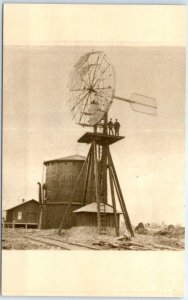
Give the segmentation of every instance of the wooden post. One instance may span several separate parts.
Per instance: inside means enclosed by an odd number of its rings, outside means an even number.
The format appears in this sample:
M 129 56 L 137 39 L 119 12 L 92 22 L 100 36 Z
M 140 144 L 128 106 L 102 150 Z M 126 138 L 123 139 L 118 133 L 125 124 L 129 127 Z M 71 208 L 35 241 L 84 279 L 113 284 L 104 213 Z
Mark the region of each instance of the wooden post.
M 100 147 L 98 145 L 98 157 L 100 160 Z
M 95 178 L 94 171 L 94 147 L 92 143 L 91 160 L 91 169 L 90 184 L 90 194 L 91 202 L 93 202 L 93 197 L 95 197 L 95 192 L 94 194 L 95 186 L 95 180 L 94 176 Z M 96 199 L 95 200 L 96 202 Z
M 70 208 L 73 201 L 73 197 L 78 183 L 81 177 L 82 173 L 89 158 L 91 150 L 91 146 L 87 157 L 83 165 L 78 177 L 75 185 L 71 195 L 70 200 L 68 204 L 65 212 L 62 218 L 58 232 L 59 236 L 60 235 L 64 222 L 65 217 L 68 213 Z
M 38 196 L 39 201 L 39 205 L 42 205 L 42 190 L 41 183 L 40 182 L 36 183 L 39 185 Z
M 110 184 L 111 192 L 112 200 L 113 208 L 114 216 L 115 226 L 116 232 L 116 236 L 119 236 L 119 227 L 117 213 L 116 206 L 115 197 L 114 190 L 113 181 L 113 177 L 111 168 L 111 164 L 109 161 L 109 172 Z M 109 153 L 109 147 L 108 149 L 108 155 Z
M 101 233 L 101 225 L 100 208 L 100 200 L 99 185 L 98 168 L 97 156 L 96 147 L 96 143 L 97 142 L 93 141 L 94 158 L 94 167 L 95 183 L 95 191 L 97 206 L 97 216 L 98 232 L 99 236 Z
M 40 182 L 38 182 L 39 188 L 39 223 L 38 228 L 41 229 L 42 215 L 43 200 L 44 196 L 43 198 L 42 186 Z
M 108 160 L 107 162 L 108 154 L 108 147 L 107 145 L 103 145 L 103 163 L 102 161 L 103 165 L 103 189 L 104 203 L 107 204 L 108 200 L 108 196 L 107 181 L 107 168 Z
M 114 175 L 112 170 L 111 168 L 112 174 L 112 179 L 115 187 L 116 193 L 119 201 L 119 205 L 120 204 L 124 219 L 126 227 L 127 227 L 128 231 L 130 231 L 128 226 L 127 223 L 127 219 L 125 214 L 124 209 L 122 202 L 122 199 L 120 195 L 119 190 L 117 186 L 116 179 L 115 181 Z
M 106 136 L 108 134 L 107 129 L 108 118 L 108 114 L 106 113 L 105 112 L 104 119 L 104 128 L 103 132 Z
M 45 164 L 43 163 L 42 177 L 41 186 L 41 203 L 44 204 L 45 195 L 44 192 L 43 186 L 44 182 L 45 170 Z
M 83 203 L 82 203 L 84 207 L 85 203 L 85 202 L 87 194 L 88 184 L 90 172 L 91 167 L 92 155 L 92 148 L 91 151 L 89 154 L 88 164 L 87 168 L 86 177 L 84 190 Z M 90 146 L 93 148 L 93 145 Z
M 125 204 L 123 196 L 118 179 L 117 175 L 112 159 L 110 152 L 109 150 L 109 155 L 110 163 L 112 167 L 112 169 L 113 179 L 115 184 L 116 190 L 119 200 L 120 204 L 122 208 L 122 211 L 124 215 L 124 218 L 126 226 L 132 237 L 133 235 L 134 237 L 134 232 L 131 224 L 127 210 Z
M 117 182 L 114 176 L 114 173 L 113 175 L 113 179 L 116 190 L 118 196 L 119 202 L 120 203 L 124 218 L 126 227 L 127 227 L 127 229 L 130 233 L 132 237 L 134 237 L 134 233 L 129 217 L 124 201 L 124 200 L 121 195 L 120 192 Z
M 103 145 L 103 187 L 104 199 L 104 203 L 107 204 L 108 202 L 108 196 L 107 179 L 107 170 L 108 158 L 109 146 L 107 145 Z M 106 135 L 108 134 L 107 129 L 108 118 L 108 114 L 106 113 L 105 112 L 104 119 L 104 134 Z
M 43 211 L 43 205 L 39 205 L 39 216 L 38 229 L 41 229 L 42 225 L 42 221 Z

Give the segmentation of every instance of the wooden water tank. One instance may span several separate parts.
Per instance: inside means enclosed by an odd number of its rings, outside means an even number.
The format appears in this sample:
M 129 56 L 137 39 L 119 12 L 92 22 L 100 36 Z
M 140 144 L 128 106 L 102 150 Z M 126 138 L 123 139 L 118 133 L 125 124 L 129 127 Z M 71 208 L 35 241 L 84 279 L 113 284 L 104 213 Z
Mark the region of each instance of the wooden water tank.
M 85 157 L 79 155 L 75 155 L 47 161 L 43 162 L 46 167 L 46 171 L 45 173 L 46 177 L 44 187 L 44 193 L 43 202 L 41 208 L 39 227 L 41 229 L 46 229 L 59 228 L 61 221 L 63 216 L 67 216 L 66 217 L 63 228 L 68 228 L 75 225 L 75 216 L 72 212 L 76 209 L 80 208 L 83 204 L 83 198 L 85 181 L 86 171 L 85 169 L 77 185 L 74 195 L 72 203 L 67 212 L 67 208 L 69 203 L 71 199 L 72 192 L 74 188 L 79 175 L 85 160 Z
M 86 157 L 78 155 L 72 155 L 74 156 L 63 157 L 63 158 L 46 161 L 43 163 L 46 167 L 45 193 L 45 197 L 47 202 L 61 202 L 65 203 L 69 202 L 73 190 L 77 179 L 79 175 Z M 74 202 L 82 202 L 84 185 L 85 175 L 85 171 L 79 181 L 75 194 L 74 198 Z

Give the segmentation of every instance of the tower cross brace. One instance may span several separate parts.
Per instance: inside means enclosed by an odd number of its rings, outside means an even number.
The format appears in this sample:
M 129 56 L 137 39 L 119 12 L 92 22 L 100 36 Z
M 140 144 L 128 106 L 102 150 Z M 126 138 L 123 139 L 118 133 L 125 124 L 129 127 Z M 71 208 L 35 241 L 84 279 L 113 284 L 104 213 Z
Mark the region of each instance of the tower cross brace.
M 102 121 L 99 125 L 94 127 L 94 132 L 88 132 L 83 135 L 78 141 L 80 143 L 84 143 L 91 144 L 87 157 L 83 165 L 72 192 L 71 198 L 64 215 L 63 215 L 59 229 L 59 234 L 60 234 L 64 224 L 65 217 L 69 210 L 73 201 L 76 188 L 83 173 L 86 169 L 86 174 L 85 178 L 83 199 L 82 201 L 83 207 L 86 203 L 87 196 L 91 197 L 92 201 L 97 203 L 97 226 L 99 235 L 104 233 L 105 227 L 104 221 L 105 219 L 105 208 L 108 203 L 108 177 L 109 179 L 110 190 L 112 203 L 116 236 L 119 236 L 119 231 L 116 202 L 118 200 L 124 219 L 126 227 L 131 236 L 134 236 L 134 233 L 129 216 L 125 203 L 122 191 L 120 185 L 115 167 L 112 158 L 109 145 L 119 141 L 125 137 L 119 136 L 108 135 L 107 128 L 107 115 L 106 113 Z M 103 132 L 97 132 L 98 127 L 103 129 Z

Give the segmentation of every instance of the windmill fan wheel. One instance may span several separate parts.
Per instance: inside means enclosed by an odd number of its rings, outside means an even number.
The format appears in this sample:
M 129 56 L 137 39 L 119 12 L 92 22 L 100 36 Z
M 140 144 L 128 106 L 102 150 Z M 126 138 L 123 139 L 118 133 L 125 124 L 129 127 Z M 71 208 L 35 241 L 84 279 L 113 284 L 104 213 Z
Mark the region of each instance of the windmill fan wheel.
M 69 85 L 70 95 L 70 109 L 77 124 L 85 126 L 93 126 L 100 122 L 104 115 L 109 109 L 112 104 L 113 100 L 114 88 L 114 73 L 113 68 L 106 56 L 103 52 L 99 51 L 87 53 L 81 56 L 78 61 L 75 65 L 71 73 Z

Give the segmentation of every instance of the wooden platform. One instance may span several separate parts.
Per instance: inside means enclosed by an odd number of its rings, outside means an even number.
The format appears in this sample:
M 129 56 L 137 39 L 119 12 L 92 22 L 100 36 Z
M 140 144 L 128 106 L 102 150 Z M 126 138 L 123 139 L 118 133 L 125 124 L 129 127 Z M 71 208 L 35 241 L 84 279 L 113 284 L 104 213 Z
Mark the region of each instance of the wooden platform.
M 38 223 L 24 223 L 8 222 L 3 222 L 2 224 L 2 228 L 14 228 L 12 229 L 20 227 L 25 227 L 26 229 L 29 228 L 36 228 L 38 227 Z
M 87 132 L 77 141 L 80 143 L 86 143 L 88 144 L 93 142 L 94 141 L 99 145 L 109 145 L 119 141 L 125 138 L 126 137 L 121 136 L 107 135 L 105 135 L 101 133 L 97 133 Z

